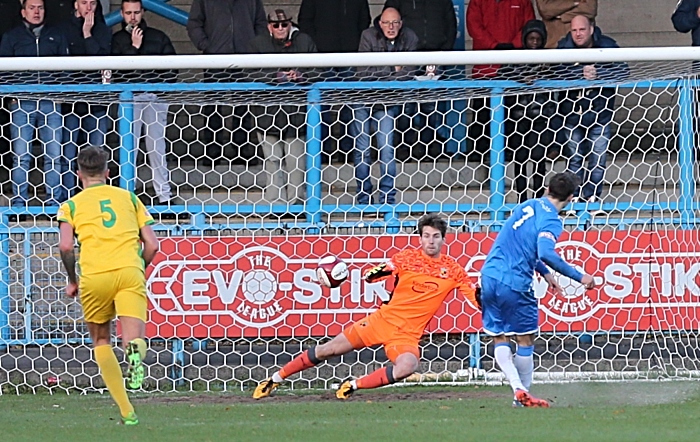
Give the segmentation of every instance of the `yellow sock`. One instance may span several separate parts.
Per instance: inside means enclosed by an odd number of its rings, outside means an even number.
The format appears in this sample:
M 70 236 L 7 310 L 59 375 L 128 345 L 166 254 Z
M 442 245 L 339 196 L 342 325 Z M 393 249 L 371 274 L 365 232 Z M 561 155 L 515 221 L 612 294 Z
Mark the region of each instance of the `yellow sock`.
M 136 343 L 142 360 L 144 360 L 146 356 L 147 352 L 147 345 L 144 339 L 140 338 L 135 339 L 130 342 L 132 342 Z
M 124 384 L 121 368 L 114 352 L 110 345 L 102 345 L 94 348 L 95 359 L 100 369 L 101 375 L 105 384 L 113 399 L 120 408 L 120 412 L 123 418 L 134 411 L 133 407 L 130 402 Z

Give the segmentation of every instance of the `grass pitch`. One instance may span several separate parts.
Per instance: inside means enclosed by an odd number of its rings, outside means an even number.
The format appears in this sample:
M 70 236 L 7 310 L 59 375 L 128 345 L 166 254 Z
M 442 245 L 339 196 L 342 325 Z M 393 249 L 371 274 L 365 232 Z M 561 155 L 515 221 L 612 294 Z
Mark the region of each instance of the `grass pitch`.
M 465 441 L 506 441 L 513 440 L 560 441 L 700 441 L 700 382 L 629 382 L 625 383 L 591 383 L 535 385 L 532 393 L 553 401 L 551 409 L 512 409 L 510 390 L 506 387 L 398 387 L 357 393 L 350 401 L 334 401 L 332 392 L 280 391 L 275 397 L 256 401 L 241 393 L 145 395 L 135 396 L 134 402 L 141 421 L 137 428 L 118 425 L 118 411 L 107 395 L 83 395 L 47 394 L 12 396 L 0 396 L 1 440 L 14 441 L 242 441 Z

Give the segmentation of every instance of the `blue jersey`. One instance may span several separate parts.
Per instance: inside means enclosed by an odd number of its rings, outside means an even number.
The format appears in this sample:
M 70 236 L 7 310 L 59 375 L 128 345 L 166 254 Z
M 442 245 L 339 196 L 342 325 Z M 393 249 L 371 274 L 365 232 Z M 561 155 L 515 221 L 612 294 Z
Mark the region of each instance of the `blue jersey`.
M 481 274 L 499 281 L 515 291 L 522 292 L 530 292 L 532 284 L 535 268 L 547 269 L 540 263 L 544 249 L 553 253 L 556 241 L 561 234 L 563 229 L 557 208 L 545 197 L 529 200 L 517 206 L 498 235 L 491 249 L 481 270 Z

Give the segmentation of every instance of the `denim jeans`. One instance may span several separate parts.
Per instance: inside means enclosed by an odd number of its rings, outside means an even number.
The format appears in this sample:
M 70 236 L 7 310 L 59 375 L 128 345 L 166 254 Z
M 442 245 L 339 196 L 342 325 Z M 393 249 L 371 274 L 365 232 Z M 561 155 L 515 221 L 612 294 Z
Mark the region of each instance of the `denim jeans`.
M 60 159 L 63 178 L 64 191 L 69 198 L 74 194 L 77 187 L 77 176 L 76 172 L 77 168 L 75 161 L 78 151 L 78 147 L 81 146 L 80 139 L 81 132 L 85 132 L 85 144 L 90 145 L 101 146 L 105 146 L 105 138 L 108 128 L 107 106 L 88 104 L 89 110 L 86 115 L 81 115 L 72 110 L 65 114 L 64 119 L 65 128 L 64 139 L 66 143 L 63 154 Z
M 399 109 L 394 106 L 388 107 L 378 106 L 374 108 L 360 105 L 353 105 L 354 118 L 350 126 L 350 131 L 355 141 L 355 150 L 353 155 L 357 185 L 357 204 L 370 204 L 372 191 L 371 174 L 370 138 L 374 122 L 377 127 L 377 146 L 379 150 L 380 174 L 379 185 L 380 195 L 379 204 L 394 204 L 396 192 L 394 185 L 394 179 L 396 175 L 396 168 L 393 139 L 394 124 Z
M 35 136 L 35 128 L 38 133 L 38 139 L 42 142 L 44 149 L 44 179 L 46 191 L 45 205 L 55 206 L 66 200 L 66 195 L 62 191 L 60 184 L 60 159 L 62 147 L 62 120 L 56 104 L 48 100 L 23 100 L 10 105 L 11 117 L 11 124 L 10 131 L 12 140 L 13 166 L 11 174 L 13 191 L 12 206 L 17 207 L 26 206 L 29 199 L 29 184 L 28 177 L 31 158 L 31 146 Z
M 594 196 L 600 198 L 602 194 L 604 177 L 607 159 L 606 155 L 611 133 L 610 125 L 594 124 L 590 126 L 564 127 L 567 138 L 567 145 L 569 156 L 568 170 L 574 173 L 581 179 L 582 189 L 576 192 L 576 197 L 580 194 L 586 200 Z M 587 165 L 584 169 L 583 164 L 587 158 Z

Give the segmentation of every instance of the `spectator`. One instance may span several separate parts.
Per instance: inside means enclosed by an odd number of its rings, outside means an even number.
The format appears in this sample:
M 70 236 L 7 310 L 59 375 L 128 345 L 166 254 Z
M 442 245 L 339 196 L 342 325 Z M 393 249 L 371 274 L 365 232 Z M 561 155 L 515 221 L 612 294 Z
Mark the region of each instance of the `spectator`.
M 528 21 L 535 19 L 534 11 L 531 0 L 470 0 L 467 9 L 467 30 L 473 41 L 473 50 L 503 50 L 514 49 L 522 47 L 522 39 L 521 30 Z M 492 65 L 475 65 L 472 71 L 472 78 L 482 78 L 495 76 L 498 70 L 498 66 Z
M 305 128 L 305 104 L 278 106 L 253 106 L 251 110 L 255 116 L 259 131 L 258 136 L 264 156 L 264 169 L 268 178 L 264 192 L 264 199 L 271 204 L 304 204 L 305 188 L 306 152 L 304 138 Z M 250 43 L 249 52 L 257 54 L 269 54 L 316 53 L 317 49 L 310 36 L 300 31 L 281 8 L 268 15 L 268 34 L 255 37 Z M 300 83 L 304 81 L 304 70 L 291 68 L 282 70 L 258 70 L 255 75 L 275 84 Z
M 531 0 L 471 0 L 467 7 L 467 30 L 473 41 L 473 50 L 505 50 L 519 48 L 522 44 L 522 29 L 529 20 L 535 19 L 534 11 Z M 471 100 L 470 106 L 474 114 L 474 120 L 469 129 L 469 139 L 474 140 L 476 151 L 484 155 L 490 148 L 490 131 L 491 111 L 484 98 L 476 98 Z M 499 65 L 474 65 L 472 71 L 472 77 L 476 79 L 493 77 L 498 73 Z
M 575 196 L 591 203 L 597 202 L 601 199 L 606 163 L 606 154 L 611 135 L 611 124 L 615 102 L 616 87 L 592 87 L 584 89 L 569 90 L 564 92 L 559 104 L 559 113 L 564 116 L 564 127 L 570 159 L 568 169 L 580 178 L 583 190 L 577 190 Z M 572 18 L 570 34 L 559 42 L 558 49 L 584 48 L 619 48 L 618 44 L 611 38 L 602 34 L 601 30 L 586 16 L 580 15 Z M 576 64 L 561 65 L 557 67 L 559 78 L 575 80 L 618 80 L 626 78 L 629 73 L 628 64 L 621 62 L 614 63 Z M 583 168 L 583 162 L 587 157 L 587 167 Z
M 553 153 L 555 121 L 559 120 L 555 115 L 557 111 L 556 92 L 537 92 L 535 93 L 522 93 L 505 97 L 504 104 L 507 110 L 507 117 L 505 128 L 509 148 L 513 157 L 515 185 L 519 203 L 523 203 L 528 199 L 527 190 L 527 164 L 532 160 L 534 169 L 530 188 L 538 199 L 544 195 L 544 181 L 547 163 L 544 159 L 547 152 Z M 547 65 L 504 65 L 499 71 L 499 77 L 530 83 L 536 80 L 551 77 L 551 71 Z M 543 49 L 547 40 L 547 31 L 544 23 L 538 19 L 527 22 L 522 31 L 523 49 Z
M 58 26 L 69 21 L 74 14 L 76 0 L 45 0 L 46 17 L 45 20 L 47 25 Z M 103 11 L 104 9 L 104 0 L 96 3 L 95 14 L 95 19 L 97 20 L 104 21 Z
M 11 121 L 11 131 L 13 158 L 13 167 L 11 175 L 13 191 L 11 203 L 12 207 L 25 207 L 29 200 L 29 186 L 28 177 L 31 158 L 31 146 L 36 128 L 44 149 L 44 174 L 46 193 L 45 206 L 57 206 L 66 199 L 66 194 L 62 192 L 60 181 L 60 159 L 62 147 L 61 116 L 55 103 L 49 100 L 38 100 L 18 99 L 10 103 Z M 43 0 L 23 0 L 21 14 L 24 23 L 4 34 L 0 46 L 0 56 L 9 57 L 27 57 L 68 55 L 68 43 L 59 29 L 44 24 L 45 13 Z M 21 80 L 25 83 L 52 81 L 53 75 L 41 72 L 23 73 Z
M 181 204 L 180 200 L 173 197 L 169 180 L 166 157 L 165 132 L 168 114 L 168 103 L 159 100 L 157 94 L 146 92 L 134 94 L 134 118 L 133 129 L 135 141 L 137 146 L 144 128 L 147 157 L 153 174 L 153 185 L 156 197 L 160 204 Z M 144 11 L 141 0 L 122 0 L 121 9 L 122 21 L 120 30 L 112 36 L 112 54 L 133 56 L 144 55 L 172 55 L 176 53 L 169 37 L 161 31 L 148 26 L 143 17 Z M 157 71 L 119 72 L 115 74 L 115 83 L 121 80 L 151 83 L 159 83 L 176 80 L 176 72 L 169 70 Z
M 457 34 L 457 22 L 454 7 L 452 0 L 386 0 L 384 8 L 393 7 L 400 12 L 404 26 L 409 28 L 416 33 L 419 39 L 417 51 L 449 51 L 453 49 Z
M 362 32 L 367 29 L 371 22 L 368 0 L 302 0 L 299 12 L 299 25 L 300 31 L 308 34 L 317 46 L 319 53 L 357 52 Z
M 10 116 L 8 110 L 10 103 L 10 99 L 6 98 L 0 98 L 0 152 L 2 164 L 0 166 L 3 173 L 0 179 L 4 182 L 11 182 L 5 174 L 11 167 L 11 159 L 9 155 L 2 155 L 6 152 L 10 152 Z M 0 0 L 0 11 L 3 11 L 0 15 L 0 42 L 2 38 L 2 35 L 18 26 L 22 23 L 21 8 L 21 4 L 19 0 Z
M 541 17 L 546 26 L 548 37 L 545 48 L 549 49 L 556 48 L 559 41 L 569 33 L 572 18 L 578 15 L 584 15 L 594 22 L 597 15 L 597 6 L 598 0 L 579 0 L 575 1 L 567 0 L 536 0 L 537 7 Z
M 378 203 L 383 204 L 395 204 L 396 192 L 394 185 L 396 170 L 393 136 L 395 119 L 399 111 L 399 107 L 395 105 L 374 104 L 376 105 L 353 105 L 354 113 L 354 120 L 351 124 L 350 131 L 355 141 L 354 161 L 357 190 L 356 200 L 358 204 L 370 204 L 373 188 L 370 176 L 371 163 L 370 142 L 372 119 L 377 122 L 377 143 L 379 151 L 380 174 L 379 185 L 380 196 Z M 359 48 L 359 52 L 400 52 L 415 51 L 418 46 L 418 37 L 412 30 L 403 27 L 400 12 L 394 8 L 387 8 L 374 22 L 374 26 L 366 30 L 362 34 Z M 415 66 L 383 66 L 381 67 L 367 67 L 358 69 L 358 76 L 362 79 L 402 80 L 412 79 L 416 71 Z
M 300 31 L 308 34 L 316 44 L 319 52 L 326 53 L 357 52 L 361 34 L 370 25 L 371 21 L 368 0 L 302 0 L 299 13 L 299 25 Z M 338 118 L 342 124 L 339 125 L 338 144 L 341 151 L 348 152 L 352 149 L 352 139 L 347 133 L 349 124 L 352 119 L 352 112 L 349 106 L 341 105 L 338 114 Z M 329 106 L 323 105 L 322 112 L 323 121 L 321 137 L 323 141 L 325 152 L 333 152 L 332 146 L 333 138 L 329 136 L 332 126 L 335 121 L 334 114 Z M 325 76 L 327 81 L 341 81 L 353 75 L 352 69 L 346 68 L 330 68 Z
M 74 102 L 63 104 L 64 123 L 66 131 L 64 135 L 66 143 L 62 160 L 63 181 L 70 199 L 77 186 L 77 179 L 75 163 L 79 146 L 89 145 L 104 146 L 109 124 L 108 109 L 106 105 L 96 104 L 88 102 Z M 75 0 L 75 9 L 68 21 L 63 22 L 60 26 L 68 41 L 71 56 L 100 56 L 111 55 L 111 31 L 98 11 L 99 3 L 95 0 Z M 101 71 L 92 71 L 88 72 L 79 72 L 74 75 L 74 80 L 80 83 L 98 83 L 102 82 Z
M 417 34 L 419 38 L 418 51 L 449 51 L 453 49 L 457 34 L 457 20 L 452 0 L 386 0 L 384 8 L 393 7 L 399 10 L 405 27 L 409 28 Z M 410 145 L 415 145 L 416 131 L 407 131 L 408 126 L 416 128 L 419 134 L 418 138 L 423 146 L 429 146 L 433 145 L 436 149 L 432 155 L 442 154 L 443 146 L 437 142 L 444 142 L 447 137 L 438 135 L 438 129 L 442 123 L 442 118 L 448 107 L 446 102 L 440 105 L 441 113 L 437 112 L 438 102 L 424 102 L 416 104 L 418 111 L 409 107 L 397 121 L 398 132 L 403 133 L 403 143 Z M 431 66 L 425 73 L 443 74 L 436 66 Z M 413 154 L 420 158 L 421 154 Z
M 187 32 L 194 45 L 205 54 L 234 54 L 247 52 L 250 41 L 258 35 L 267 33 L 267 23 L 262 0 L 193 0 L 187 24 Z M 220 106 L 208 105 L 202 107 L 202 114 L 206 117 L 207 125 L 200 132 L 200 141 L 206 148 L 206 157 L 201 160 L 208 165 L 229 163 L 222 155 L 224 145 L 231 140 L 231 136 L 226 137 L 224 133 L 225 126 L 224 119 L 231 111 L 230 106 Z M 246 110 L 245 106 L 235 106 L 233 110 L 234 141 L 240 145 L 246 143 L 248 134 L 243 129 L 244 115 Z M 232 81 L 240 77 L 240 70 L 215 70 L 211 69 L 204 72 L 204 82 Z
M 680 0 L 672 16 L 672 22 L 675 29 L 679 32 L 684 33 L 691 32 L 692 46 L 700 46 L 700 0 Z

